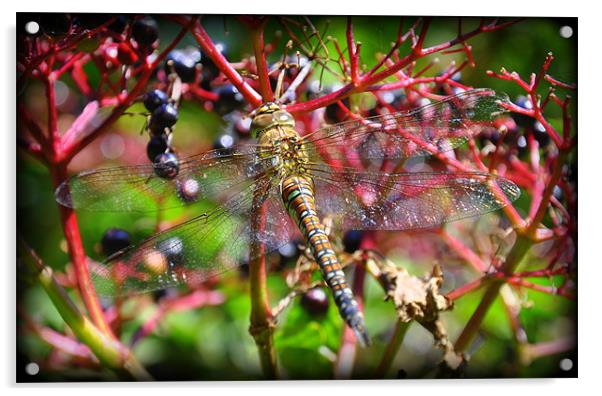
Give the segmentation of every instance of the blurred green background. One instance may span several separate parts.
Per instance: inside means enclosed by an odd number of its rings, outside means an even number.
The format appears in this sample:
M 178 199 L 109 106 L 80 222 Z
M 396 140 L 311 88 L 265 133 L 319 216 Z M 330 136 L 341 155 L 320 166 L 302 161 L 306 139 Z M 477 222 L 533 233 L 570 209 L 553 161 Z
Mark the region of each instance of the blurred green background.
M 248 282 L 244 274 L 235 270 L 220 278 L 217 289 L 225 295 L 225 304 L 168 314 L 155 331 L 135 346 L 134 352 L 156 379 L 218 380 L 262 378 L 255 345 L 248 332 L 250 309 Z M 512 98 L 521 93 L 516 86 L 484 75 L 487 70 L 499 71 L 501 67 L 517 72 L 527 80 L 530 73 L 538 71 L 547 53 L 553 52 L 556 59 L 548 72 L 563 82 L 576 82 L 577 19 L 529 18 L 502 30 L 480 35 L 470 40 L 477 65 L 462 70 L 462 83 L 476 87 L 488 87 L 507 93 Z M 279 319 L 275 342 L 283 374 L 287 378 L 332 378 L 332 358 L 339 346 L 342 324 L 332 300 L 326 317 L 313 317 L 295 300 Z M 18 231 L 50 266 L 62 271 L 69 260 L 49 174 L 45 167 L 19 150 L 17 162 L 17 201 Z M 470 351 L 472 356 L 466 375 L 470 377 L 539 377 L 572 375 L 559 370 L 559 361 L 564 357 L 574 357 L 574 352 L 537 359 L 527 365 L 521 364 L 503 306 L 498 301 L 489 313 L 477 340 Z M 71 172 L 126 163 L 146 163 L 145 146 L 148 138 L 140 133 L 145 121 L 142 116 L 124 116 L 106 133 L 76 157 L 69 168 Z M 568 300 L 526 290 L 521 296 L 530 308 L 523 308 L 521 316 L 530 343 L 548 341 L 575 334 L 576 305 Z M 227 122 L 215 113 L 205 111 L 199 103 L 183 102 L 173 144 L 182 154 L 194 154 L 211 148 L 216 138 L 228 128 Z M 98 244 L 107 228 L 118 227 L 128 229 L 136 242 L 152 234 L 156 223 L 155 215 L 80 212 L 78 219 L 86 251 L 93 259 L 102 260 Z M 367 279 L 366 314 L 368 329 L 376 341 L 371 349 L 358 351 L 361 356 L 356 371 L 358 377 L 366 376 L 378 363 L 395 322 L 395 314 L 390 303 L 383 303 L 383 292 L 375 281 Z M 432 336 L 417 324 L 412 324 L 388 376 L 395 379 L 402 368 L 409 378 L 429 377 L 442 353 L 432 346 Z M 399 17 L 354 17 L 355 38 L 362 42 L 362 64 L 375 65 L 377 53 L 386 53 L 398 30 Z M 60 331 L 65 331 L 65 325 L 41 288 L 19 273 L 18 306 L 38 322 Z M 238 60 L 253 51 L 245 29 L 234 17 L 203 16 L 203 23 L 213 40 L 226 43 L 231 60 Z M 45 361 L 51 349 L 36 336 L 21 328 L 18 332 L 18 364 Z M 457 336 L 480 300 L 481 292 L 475 292 L 459 300 L 454 310 L 443 317 L 452 339 Z M 127 343 L 133 333 L 156 308 L 150 295 L 144 304 L 133 300 L 122 308 L 134 317 L 123 325 L 122 339 Z M 100 374 L 80 369 L 62 368 L 56 371 L 42 370 L 38 376 L 25 380 L 74 381 L 88 379 L 115 379 L 108 371 Z M 425 47 L 456 37 L 458 18 L 433 18 Z M 72 89 L 74 83 L 66 77 L 62 86 L 73 111 L 62 114 L 60 122 L 63 132 L 86 103 Z M 410 273 L 421 276 L 432 268 L 433 260 L 414 260 L 399 248 L 388 257 L 408 269 Z M 43 86 L 32 80 L 17 97 L 34 111 L 44 112 Z M 345 43 L 346 17 L 310 17 L 320 31 L 328 24 L 327 34 Z M 443 264 L 447 278 L 443 286 L 447 292 L 470 278 L 458 258 Z M 288 291 L 282 272 L 276 271 L 269 276 L 270 298 L 275 305 Z M 418 61 L 417 70 L 436 57 L 440 61 L 425 75 L 430 76 L 442 72 L 453 58 L 460 65 L 464 54 L 437 55 Z M 161 47 L 170 41 L 180 29 L 159 16 Z M 441 243 L 431 236 L 386 233 L 381 239 L 389 241 L 399 238 L 425 239 L 434 246 Z M 266 30 L 266 42 L 270 42 L 280 26 L 273 17 Z M 466 18 L 463 22 L 465 32 L 477 26 L 478 19 Z M 570 38 L 560 37 L 560 27 L 572 26 L 573 34 Z M 98 74 L 91 66 L 87 70 L 92 87 L 98 80 Z M 551 111 L 548 117 L 556 127 L 560 125 L 559 112 Z M 517 206 L 525 214 L 529 199 L 523 195 Z M 281 49 L 269 57 L 270 64 L 281 59 Z M 196 44 L 189 34 L 178 47 Z M 322 83 L 327 86 L 336 80 L 326 72 Z M 134 105 L 130 112 L 144 111 L 142 105 Z M 554 284 L 555 279 L 542 279 L 541 283 Z M 182 214 L 177 211 L 166 214 L 175 218 Z M 535 259 L 529 263 L 534 267 L 541 263 Z M 406 18 L 406 27 L 416 18 Z M 271 263 L 281 259 L 273 254 Z M 287 42 L 285 33 L 280 48 Z M 402 54 L 410 47 L 403 45 Z

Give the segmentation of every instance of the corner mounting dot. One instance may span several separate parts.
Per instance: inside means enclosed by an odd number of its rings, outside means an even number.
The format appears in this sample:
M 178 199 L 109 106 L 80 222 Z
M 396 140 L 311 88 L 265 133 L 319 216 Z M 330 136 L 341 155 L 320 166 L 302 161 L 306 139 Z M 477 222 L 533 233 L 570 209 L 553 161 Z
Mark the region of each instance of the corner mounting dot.
M 40 27 L 38 23 L 34 21 L 30 21 L 25 24 L 25 31 L 29 34 L 33 35 L 38 33 L 40 29 Z
M 570 371 L 573 367 L 573 362 L 571 359 L 567 358 L 563 359 L 559 362 L 560 369 L 564 371 Z
M 40 368 L 38 364 L 34 362 L 29 362 L 25 367 L 25 372 L 29 375 L 33 376 L 38 374 L 40 370 Z
M 571 26 L 565 25 L 560 28 L 559 33 L 562 38 L 568 38 L 572 37 L 573 33 L 573 30 Z

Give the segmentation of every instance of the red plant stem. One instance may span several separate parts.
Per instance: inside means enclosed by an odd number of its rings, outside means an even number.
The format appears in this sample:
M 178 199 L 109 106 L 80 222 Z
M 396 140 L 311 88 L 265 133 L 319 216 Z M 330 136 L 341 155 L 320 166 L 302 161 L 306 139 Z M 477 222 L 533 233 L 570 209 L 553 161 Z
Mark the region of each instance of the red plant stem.
M 493 169 L 495 169 L 494 166 L 490 165 L 491 168 L 487 168 L 487 167 L 483 162 L 480 155 L 480 152 L 476 145 L 474 140 L 472 139 L 468 141 L 469 148 L 473 156 L 473 158 L 476 164 L 476 167 L 482 171 L 489 171 L 490 174 Z M 493 163 L 494 161 L 493 162 L 494 157 L 491 162 Z M 497 145 L 496 147 L 496 152 L 497 150 Z
M 410 326 L 411 322 L 403 322 L 398 319 L 396 323 L 394 332 L 389 341 L 379 364 L 373 376 L 374 379 L 384 379 L 392 364 L 403 342 L 406 333 Z
M 138 96 L 144 91 L 147 82 L 153 69 L 149 69 L 147 72 L 141 75 L 133 89 L 126 95 L 118 98 L 120 104 L 115 107 L 107 119 L 104 120 L 95 130 L 78 140 L 70 136 L 65 135 L 63 140 L 67 143 L 60 151 L 61 155 L 57 158 L 57 162 L 67 163 L 84 148 L 93 141 L 101 134 L 117 121 Z
M 467 348 L 480 327 L 485 316 L 498 294 L 499 290 L 503 283 L 503 279 L 494 279 L 489 285 L 481 299 L 479 304 L 455 343 L 455 349 L 459 352 L 463 351 Z M 527 230 L 517 230 L 518 237 L 507 258 L 500 271 L 505 274 L 511 274 L 522 261 L 533 244 L 533 240 L 530 237 L 529 229 L 535 224 L 535 230 L 539 223 L 532 223 Z M 541 203 L 547 206 L 545 200 Z
M 575 348 L 576 344 L 576 340 L 574 336 L 567 336 L 569 337 L 560 338 L 555 340 L 533 344 L 529 345 L 526 352 L 529 359 L 535 359 L 551 355 L 565 352 Z
M 262 370 L 266 379 L 276 379 L 278 376 L 278 372 L 276 360 L 276 354 L 273 342 L 273 330 L 275 326 L 273 315 L 269 303 L 267 280 L 266 249 L 265 244 L 257 240 L 256 238 L 252 238 L 250 249 L 250 254 L 252 258 L 249 263 L 249 270 L 251 301 L 251 319 L 250 332 L 254 339 L 258 349 Z M 251 222 L 251 235 L 258 235 L 265 226 L 265 205 L 260 205 L 261 191 L 255 191 L 253 201 L 253 207 L 261 207 L 252 215 Z
M 526 333 L 519 316 L 521 308 L 519 304 L 511 293 L 506 293 L 502 292 L 501 295 L 504 308 L 507 317 L 512 331 L 513 332 L 515 341 L 519 344 L 518 348 L 525 345 L 528 342 Z
M 534 107 L 534 118 L 541 123 L 544 127 L 546 131 L 554 142 L 557 147 L 562 147 L 562 140 L 559 135 L 550 123 L 546 120 L 541 111 L 540 107 Z M 533 93 L 532 96 L 532 103 L 534 103 L 533 100 L 536 96 L 536 93 Z
M 40 54 L 25 65 L 22 73 L 19 77 L 17 83 L 17 91 L 20 91 L 28 77 L 30 77 L 32 72 L 38 68 L 45 61 L 61 51 L 67 50 L 75 46 L 80 41 L 86 37 L 88 33 L 86 32 L 78 35 L 69 35 L 67 40 L 64 40 L 58 44 L 54 43 L 49 46 L 48 50 Z
M 48 122 L 48 129 L 49 141 L 51 148 L 53 159 L 56 160 L 57 153 L 60 151 L 60 137 L 58 129 L 58 117 L 56 103 L 55 82 L 50 75 L 45 79 L 47 100 Z
M 454 345 L 455 350 L 458 352 L 464 351 L 469 345 L 480 326 L 489 308 L 497 296 L 502 283 L 500 282 L 496 282 L 487 289 L 482 297 L 481 297 L 479 305 L 471 317 Z
M 264 28 L 267 18 L 266 18 L 256 27 L 251 29 L 251 34 L 258 76 L 260 93 L 264 102 L 271 102 L 275 99 L 270 84 L 268 69 L 264 45 Z
M 53 330 L 47 327 L 43 327 L 35 324 L 35 331 L 43 340 L 56 349 L 73 356 L 98 364 L 98 361 L 96 357 L 91 351 L 88 346 Z
M 396 41 L 391 47 L 391 48 L 387 54 L 381 58 L 379 62 L 366 74 L 371 75 L 378 71 L 383 64 L 388 61 L 395 52 L 401 45 L 405 40 L 410 31 L 412 31 L 414 27 L 410 28 L 410 29 L 406 35 L 402 35 L 403 27 L 403 18 L 402 18 L 399 25 L 399 29 Z M 415 22 L 418 23 L 418 21 Z
M 539 73 L 536 74 L 538 75 L 532 76 L 531 91 L 531 92 L 535 92 L 539 85 L 541 81 L 544 77 L 550 65 L 554 58 L 551 52 L 546 56 L 546 58 L 541 68 Z
M 93 322 L 100 330 L 106 334 L 114 337 L 113 333 L 108 324 L 97 296 L 91 279 L 87 264 L 86 256 L 79 231 L 76 215 L 73 209 L 59 205 L 61 221 L 63 228 L 81 296 Z M 52 175 L 55 187 L 65 180 L 67 176 L 65 166 L 56 166 L 51 168 Z
M 350 66 L 350 72 L 352 84 L 355 85 L 359 82 L 360 79 L 358 62 L 359 58 L 359 46 L 356 46 L 353 29 L 352 20 L 351 15 L 347 19 L 347 27 L 346 32 L 347 46 L 349 54 Z
M 19 136 L 17 138 L 17 143 L 19 147 L 24 150 L 42 163 L 47 164 L 47 161 L 42 151 L 42 147 L 36 142 L 33 142 Z
M 562 82 L 556 79 L 548 74 L 544 75 L 544 79 L 550 83 L 552 85 L 567 89 L 574 90 L 576 89 L 576 84 L 572 83 L 568 83 Z
M 530 282 L 524 279 L 530 277 L 548 277 L 556 275 L 563 275 L 567 273 L 567 268 L 559 268 L 552 271 L 547 269 L 528 272 L 518 272 L 511 275 L 506 275 L 500 271 L 493 274 L 487 274 L 475 280 L 465 284 L 453 290 L 446 295 L 450 300 L 456 300 L 465 295 L 493 281 L 503 281 L 518 287 L 524 287 L 548 294 L 557 295 L 570 299 L 574 299 L 574 295 L 559 288 L 555 288 L 541 285 Z
M 87 97 L 91 95 L 92 91 L 85 73 L 82 62 L 76 62 L 73 66 L 71 70 L 71 76 L 83 95 Z M 102 79 L 98 88 L 100 89 L 102 83 Z M 104 80 L 104 73 L 101 78 Z M 102 65 L 104 69 L 106 65 Z
M 22 317 L 25 323 L 26 327 L 38 335 L 38 336 L 52 347 L 67 354 L 98 363 L 98 361 L 88 346 L 50 328 L 36 323 L 33 318 L 29 316 L 25 310 L 18 306 L 17 309 L 19 316 Z
M 557 288 L 541 285 L 522 279 L 522 278 L 511 277 L 507 279 L 507 282 L 513 285 L 530 289 L 540 292 L 553 295 L 559 295 L 566 298 L 570 300 L 574 300 L 575 296 L 571 293 L 563 289 Z
M 561 148 L 561 150 L 555 161 L 554 169 L 550 179 L 547 184 L 542 197 L 541 202 L 537 211 L 526 231 L 526 234 L 532 238 L 536 238 L 536 231 L 544 217 L 549 205 L 551 196 L 552 196 L 554 188 L 558 183 L 562 174 L 562 168 L 566 160 L 568 153 Z
M 217 101 L 219 99 L 219 95 L 213 92 L 205 90 L 195 85 L 190 85 L 188 88 L 188 92 L 190 92 L 196 97 L 203 100 L 213 101 Z
M 419 77 L 421 76 L 433 67 L 436 63 L 436 61 L 435 60 L 431 60 L 430 62 L 417 72 L 414 73 L 414 77 L 418 78 Z
M 18 122 L 22 123 L 26 126 L 30 133 L 39 145 L 45 161 L 48 161 L 51 155 L 48 145 L 48 140 L 44 134 L 39 124 L 33 120 L 21 102 L 18 102 Z
M 237 89 L 242 94 L 246 101 L 254 107 L 259 107 L 262 103 L 262 97 L 248 84 L 244 80 L 240 75 L 230 64 L 216 47 L 211 39 L 200 23 L 200 21 L 196 21 L 194 27 L 190 30 L 194 37 L 205 53 L 214 63 L 217 67 Z
M 537 176 L 533 174 L 523 162 L 519 160 L 516 156 L 512 156 L 509 161 L 510 161 L 510 165 L 518 172 L 520 172 L 521 176 L 529 180 L 529 184 L 535 182 Z
M 446 297 L 453 301 L 458 299 L 471 292 L 478 289 L 484 285 L 488 278 L 484 276 L 463 285 L 447 293 Z
M 451 248 L 461 257 L 469 263 L 477 272 L 481 273 L 487 270 L 487 265 L 482 261 L 478 255 L 465 245 L 459 240 L 448 233 L 443 229 L 438 233 L 448 245 Z
M 413 47 L 413 52 L 396 62 L 391 66 L 375 74 L 367 74 L 359 78 L 358 83 L 350 82 L 338 90 L 326 95 L 304 102 L 297 103 L 287 106 L 287 111 L 295 113 L 311 111 L 328 105 L 343 99 L 356 92 L 363 92 L 369 87 L 393 75 L 419 58 L 438 52 L 445 50 L 455 45 L 463 42 L 481 33 L 497 30 L 519 21 L 515 20 L 507 23 L 490 26 L 481 26 L 471 31 L 461 35 L 450 41 L 431 47 L 421 50 L 421 46 L 424 41 L 428 27 L 428 20 L 423 25 L 422 30 L 416 42 Z
M 196 309 L 205 306 L 222 304 L 224 300 L 224 296 L 218 292 L 206 290 L 197 290 L 189 294 L 173 299 L 161 300 L 159 307 L 138 329 L 134 334 L 130 342 L 131 347 L 140 340 L 152 333 L 159 323 L 168 313 Z
M 54 79 L 58 79 L 64 73 L 74 66 L 75 63 L 80 60 L 84 61 L 91 56 L 82 52 L 78 52 L 70 57 L 59 69 L 55 70 L 52 74 L 54 78 Z
M 79 140 L 67 135 L 63 136 L 63 141 L 68 143 L 58 151 L 59 154 L 55 161 L 66 164 L 78 153 L 95 139 L 115 122 L 123 113 L 144 91 L 153 71 L 174 47 L 178 44 L 188 31 L 187 25 L 180 31 L 176 37 L 156 59 L 151 63 L 146 63 L 143 67 L 143 73 L 139 77 L 131 91 L 126 94 L 117 97 L 119 103 L 105 121 L 94 130 Z
M 108 335 L 114 336 L 106 321 L 101 307 L 92 284 L 86 261 L 86 256 L 83 247 L 75 214 L 72 209 L 59 205 L 61 219 L 65 235 L 82 298 L 93 322 L 100 330 Z M 65 165 L 56 163 L 60 152 L 61 138 L 58 131 L 58 117 L 55 98 L 55 81 L 51 73 L 54 55 L 51 54 L 45 74 L 45 79 L 48 115 L 48 142 L 52 156 L 51 160 L 57 165 L 50 168 L 55 188 L 67 177 Z
M 339 56 L 337 62 L 339 65 L 341 69 L 343 77 L 346 78 L 349 72 L 348 64 L 347 63 L 345 58 L 344 53 L 340 47 L 338 40 L 334 39 L 333 38 L 333 42 L 336 50 Z

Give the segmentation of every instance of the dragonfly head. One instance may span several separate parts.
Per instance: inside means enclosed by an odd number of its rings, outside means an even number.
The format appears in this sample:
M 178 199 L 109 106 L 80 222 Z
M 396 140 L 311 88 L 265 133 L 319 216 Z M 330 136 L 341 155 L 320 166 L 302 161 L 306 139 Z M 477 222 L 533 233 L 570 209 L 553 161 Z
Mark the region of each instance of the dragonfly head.
M 282 126 L 295 127 L 295 121 L 293 117 L 289 112 L 282 110 L 278 104 L 273 102 L 268 102 L 257 108 L 254 112 L 250 130 L 252 136 L 258 138 L 261 134 L 264 131 L 277 126 Z

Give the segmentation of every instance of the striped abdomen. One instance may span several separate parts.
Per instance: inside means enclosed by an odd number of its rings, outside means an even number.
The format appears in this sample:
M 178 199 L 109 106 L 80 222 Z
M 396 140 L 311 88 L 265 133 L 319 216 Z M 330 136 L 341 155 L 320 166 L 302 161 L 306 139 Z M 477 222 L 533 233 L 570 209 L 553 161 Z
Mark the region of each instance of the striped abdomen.
M 313 183 L 311 179 L 301 176 L 290 176 L 283 180 L 281 190 L 284 203 L 290 215 L 298 225 L 320 269 L 325 280 L 332 292 L 337 306 L 341 315 L 348 325 L 354 330 L 360 341 L 365 344 L 369 344 L 369 339 L 366 332 L 364 319 L 351 290 L 348 286 L 345 276 L 337 257 L 317 215 L 313 190 Z

